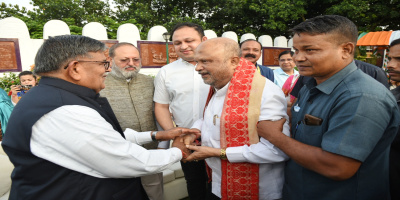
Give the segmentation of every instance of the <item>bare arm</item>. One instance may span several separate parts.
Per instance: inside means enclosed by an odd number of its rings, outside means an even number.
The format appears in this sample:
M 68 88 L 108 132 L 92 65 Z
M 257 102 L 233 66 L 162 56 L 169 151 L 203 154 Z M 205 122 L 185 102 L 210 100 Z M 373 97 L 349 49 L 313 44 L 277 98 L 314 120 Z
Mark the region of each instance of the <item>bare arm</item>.
M 361 165 L 360 161 L 347 157 L 325 151 L 320 148 L 302 143 L 283 134 L 282 129 L 285 119 L 273 122 L 271 121 L 260 121 L 258 125 L 258 134 L 268 140 L 284 152 L 294 161 L 300 165 L 308 169 L 334 180 L 345 180 L 353 176 L 357 171 Z
M 156 119 L 159 124 L 163 129 L 164 130 L 168 130 L 174 127 L 170 111 L 169 110 L 169 104 L 162 104 L 155 102 L 155 115 Z
M 200 146 L 186 145 L 186 146 L 189 150 L 193 150 L 194 152 L 187 157 L 186 160 L 186 161 L 203 160 L 210 157 L 219 157 L 220 155 L 221 149 L 219 148 L 215 148 L 204 146 Z

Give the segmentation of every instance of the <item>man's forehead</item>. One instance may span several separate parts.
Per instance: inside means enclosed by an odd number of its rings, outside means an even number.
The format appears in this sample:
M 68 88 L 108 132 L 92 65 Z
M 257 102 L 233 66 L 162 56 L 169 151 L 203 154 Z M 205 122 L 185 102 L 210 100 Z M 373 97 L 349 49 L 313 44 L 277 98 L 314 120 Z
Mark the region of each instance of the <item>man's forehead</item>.
M 183 37 L 174 37 L 172 38 L 172 42 L 179 41 L 192 40 L 197 39 L 201 39 L 200 36 L 194 35 L 186 35 Z
M 117 51 L 118 49 L 115 51 L 115 56 L 118 57 L 139 57 L 139 51 L 135 48 L 133 47 L 129 49 L 122 49 L 119 51 Z
M 389 48 L 389 50 L 388 55 L 391 56 L 393 55 L 394 57 L 395 55 L 398 56 L 400 55 L 400 44 L 397 45 L 395 45 Z
M 188 27 L 184 26 L 176 30 L 175 31 L 172 36 L 172 41 L 182 40 L 193 39 L 197 39 L 197 38 L 201 39 L 201 36 L 199 32 L 197 31 L 192 27 Z
M 259 42 L 252 40 L 248 41 L 244 41 L 246 42 L 242 43 L 241 48 L 248 47 L 257 48 L 261 48 L 261 46 Z
M 293 43 L 299 42 L 303 42 L 313 44 L 317 44 L 321 42 L 338 43 L 336 42 L 341 36 L 341 35 L 334 33 L 326 33 L 316 34 L 302 33 L 298 33 L 293 36 Z
M 195 57 L 199 57 L 203 58 L 207 57 L 211 57 L 215 55 L 217 55 L 221 53 L 220 49 L 219 47 L 218 49 L 216 44 L 208 43 L 202 43 L 196 48 L 195 53 Z
M 138 49 L 136 47 L 129 45 L 123 45 L 125 46 L 121 46 L 115 49 L 115 53 L 117 54 L 124 53 L 139 53 Z

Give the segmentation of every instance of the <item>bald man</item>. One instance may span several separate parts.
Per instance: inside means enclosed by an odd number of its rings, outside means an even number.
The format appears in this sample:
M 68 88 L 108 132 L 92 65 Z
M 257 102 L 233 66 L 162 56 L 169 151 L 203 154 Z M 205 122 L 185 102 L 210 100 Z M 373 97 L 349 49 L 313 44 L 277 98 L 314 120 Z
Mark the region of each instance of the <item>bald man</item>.
M 218 199 L 222 198 L 239 199 L 247 198 L 268 199 L 280 199 L 284 180 L 283 176 L 284 162 L 288 157 L 277 148 L 263 138 L 259 138 L 256 131 L 256 125 L 258 121 L 267 119 L 272 120 L 287 118 L 285 97 L 279 87 L 267 80 L 259 73 L 252 63 L 240 57 L 240 50 L 238 44 L 228 38 L 214 38 L 206 41 L 199 45 L 195 52 L 196 69 L 206 84 L 212 86 L 206 106 L 204 117 L 195 122 L 192 128 L 201 130 L 202 146 L 194 146 L 188 145 L 189 149 L 195 151 L 187 158 L 188 161 L 205 159 L 212 172 L 212 188 L 207 199 Z M 285 135 L 289 135 L 289 127 L 286 123 L 284 130 Z M 238 188 L 233 186 L 239 184 L 245 187 Z M 196 139 L 194 134 L 189 141 Z

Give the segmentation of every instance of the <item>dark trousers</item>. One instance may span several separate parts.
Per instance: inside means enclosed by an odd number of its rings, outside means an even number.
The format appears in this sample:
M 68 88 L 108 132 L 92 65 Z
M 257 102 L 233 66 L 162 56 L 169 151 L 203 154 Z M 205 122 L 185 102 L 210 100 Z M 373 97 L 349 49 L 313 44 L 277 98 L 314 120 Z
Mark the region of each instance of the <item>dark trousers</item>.
M 206 200 L 219 200 L 222 198 L 220 198 L 214 194 L 212 192 L 212 184 L 211 182 L 207 184 L 207 191 Z
M 183 172 L 186 180 L 188 193 L 189 195 L 190 200 L 204 200 L 206 199 L 207 191 L 207 181 L 208 179 L 206 171 L 205 164 L 204 160 L 201 160 L 197 162 L 191 161 L 193 162 L 187 162 L 185 163 L 181 162 Z

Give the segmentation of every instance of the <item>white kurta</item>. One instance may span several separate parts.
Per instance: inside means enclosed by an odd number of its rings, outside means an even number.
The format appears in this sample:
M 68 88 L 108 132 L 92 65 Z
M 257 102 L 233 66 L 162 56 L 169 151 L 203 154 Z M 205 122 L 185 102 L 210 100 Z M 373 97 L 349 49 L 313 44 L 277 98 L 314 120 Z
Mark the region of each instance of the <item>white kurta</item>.
M 96 111 L 88 107 L 77 105 L 67 105 L 58 108 L 46 114 L 37 121 L 32 127 L 31 146 L 31 150 L 34 155 L 66 168 L 99 178 L 131 178 L 161 172 L 172 164 L 181 160 L 182 156 L 181 150 L 177 148 L 173 148 L 166 150 L 147 150 L 137 144 L 152 142 L 150 132 L 137 132 L 131 129 L 126 129 L 124 133 L 126 140 Z
M 259 163 L 259 199 L 278 199 L 282 197 L 281 195 L 284 179 L 284 162 L 289 158 L 282 151 L 263 138 L 261 138 L 259 143 L 248 146 L 247 145 L 227 148 L 226 153 L 229 162 L 236 163 L 240 162 Z M 216 148 L 220 148 L 220 119 L 216 120 L 216 124 L 213 123 L 213 118 L 216 114 L 219 118 L 222 112 L 224 101 L 229 85 L 228 84 L 216 92 L 210 101 L 206 109 L 203 119 L 196 121 L 192 128 L 197 128 L 201 130 L 202 146 L 207 146 Z M 284 126 L 283 133 L 289 135 L 288 117 L 286 113 L 286 101 L 283 92 L 272 82 L 267 79 L 263 92 L 259 120 L 278 120 L 285 117 L 287 121 Z M 221 198 L 221 161 L 219 157 L 206 158 L 207 165 L 212 169 L 212 192 Z

